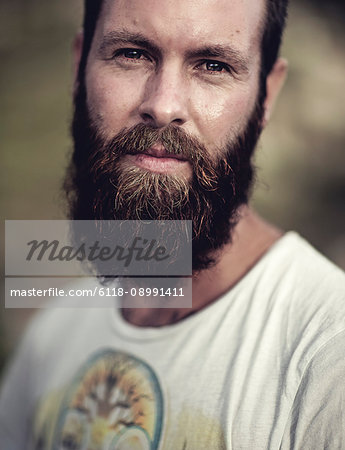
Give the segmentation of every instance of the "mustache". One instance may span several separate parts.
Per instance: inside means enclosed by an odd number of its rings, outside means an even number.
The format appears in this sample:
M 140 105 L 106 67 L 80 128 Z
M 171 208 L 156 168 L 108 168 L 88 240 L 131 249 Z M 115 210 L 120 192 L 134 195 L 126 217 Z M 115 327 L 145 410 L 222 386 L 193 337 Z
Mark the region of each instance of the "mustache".
M 154 144 L 161 144 L 164 148 L 167 154 L 176 155 L 190 162 L 194 173 L 204 187 L 212 190 L 217 180 L 217 167 L 219 167 L 220 160 L 212 159 L 206 147 L 196 138 L 190 135 L 182 129 L 175 126 L 171 126 L 164 129 L 160 129 L 144 124 L 138 124 L 132 127 L 124 129 L 111 139 L 106 140 L 101 136 L 97 136 L 97 132 L 95 129 L 93 135 L 96 136 L 94 146 L 97 150 L 90 158 L 89 163 L 92 168 L 92 173 L 96 175 L 100 173 L 104 175 L 113 173 L 117 166 L 120 159 L 125 155 L 146 153 Z M 226 167 L 228 173 L 233 171 L 225 156 L 221 161 Z
M 145 153 L 149 148 L 158 143 L 162 144 L 168 154 L 180 156 L 191 161 L 198 160 L 207 155 L 205 147 L 200 143 L 198 139 L 189 135 L 183 130 L 175 126 L 171 126 L 164 129 L 160 129 L 143 124 L 139 124 L 127 129 L 123 129 L 117 136 L 110 140 L 107 144 L 112 151 L 120 156 L 131 153 Z
M 162 130 L 142 123 L 131 128 L 124 128 L 117 134 L 109 138 L 105 130 L 111 131 L 102 122 L 101 118 L 92 119 L 86 103 L 86 90 L 82 77 L 76 94 L 72 130 L 74 141 L 74 149 L 64 185 L 70 209 L 70 216 L 75 220 L 89 219 L 116 220 L 193 220 L 193 270 L 201 270 L 208 267 L 214 263 L 216 256 L 213 252 L 223 246 L 231 237 L 231 232 L 238 218 L 237 209 L 247 202 L 254 177 L 254 168 L 251 162 L 251 157 L 262 127 L 263 106 L 259 99 L 254 111 L 242 133 L 229 133 L 227 141 L 216 149 L 206 148 L 198 139 L 186 132 L 184 128 L 173 124 Z M 126 162 L 125 154 L 146 153 L 154 144 L 159 144 L 172 155 L 178 155 L 190 162 L 193 174 L 188 180 L 179 175 L 150 172 Z

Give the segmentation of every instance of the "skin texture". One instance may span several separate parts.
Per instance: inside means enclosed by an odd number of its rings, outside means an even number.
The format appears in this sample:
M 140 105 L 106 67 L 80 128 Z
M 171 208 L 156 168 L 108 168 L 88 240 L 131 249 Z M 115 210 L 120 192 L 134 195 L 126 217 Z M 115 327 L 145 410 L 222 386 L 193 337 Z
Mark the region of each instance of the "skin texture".
M 198 0 L 106 0 L 97 24 L 86 70 L 86 80 L 87 102 L 91 117 L 107 140 L 122 130 L 142 123 L 161 129 L 172 124 L 182 128 L 205 145 L 210 157 L 217 159 L 225 143 L 234 139 L 245 127 L 257 101 L 260 63 L 260 44 L 265 0 Z M 124 316 L 132 323 L 139 326 L 159 326 L 174 322 L 201 309 L 218 298 L 242 278 L 280 236 L 281 232 L 265 222 L 246 206 L 241 209 L 241 218 L 233 234 L 233 242 L 222 248 L 217 265 L 209 270 L 202 271 L 193 281 L 193 308 L 188 310 L 176 310 L 124 309 Z M 276 98 L 285 79 L 286 61 L 279 59 L 267 79 L 267 92 L 264 123 L 268 121 Z M 170 170 L 190 177 L 189 164 L 174 164 Z M 81 40 L 80 36 L 76 41 L 76 66 L 80 57 Z M 127 164 L 137 164 L 136 159 L 127 159 Z
M 257 18 L 263 15 L 262 0 L 254 3 L 249 0 L 232 2 L 230 15 L 228 0 L 201 1 L 183 0 L 150 0 L 143 2 L 139 0 L 107 0 L 100 16 L 88 62 L 86 81 L 89 107 L 92 115 L 107 137 L 115 134 L 125 127 L 130 127 L 139 123 L 145 123 L 159 127 L 164 127 L 172 123 L 180 126 L 197 138 L 214 154 L 233 135 L 242 131 L 253 109 L 257 95 L 260 58 L 259 41 L 261 25 Z M 139 60 L 127 58 L 123 55 L 112 57 L 116 51 L 124 48 L 145 49 L 130 42 L 121 42 L 101 48 L 105 37 L 110 33 L 124 30 L 133 33 L 139 32 L 156 46 L 159 54 L 148 52 Z M 232 57 L 223 58 L 188 55 L 192 51 L 215 45 L 224 45 L 237 51 L 243 60 L 241 64 Z M 220 73 L 206 65 L 206 60 L 227 64 L 234 69 L 232 74 L 224 68 Z

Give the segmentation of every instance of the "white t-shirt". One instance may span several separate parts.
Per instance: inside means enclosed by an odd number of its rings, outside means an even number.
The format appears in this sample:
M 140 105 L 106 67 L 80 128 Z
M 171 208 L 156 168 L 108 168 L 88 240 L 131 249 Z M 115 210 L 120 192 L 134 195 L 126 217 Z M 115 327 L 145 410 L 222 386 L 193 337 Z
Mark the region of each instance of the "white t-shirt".
M 345 449 L 345 275 L 295 233 L 290 232 L 280 239 L 230 291 L 208 307 L 176 324 L 157 328 L 142 328 L 126 323 L 118 309 L 52 309 L 41 312 L 31 324 L 7 375 L 0 400 L 0 443 L 3 450 L 44 449 L 112 450 L 135 449 L 193 450 L 212 449 L 306 449 Z

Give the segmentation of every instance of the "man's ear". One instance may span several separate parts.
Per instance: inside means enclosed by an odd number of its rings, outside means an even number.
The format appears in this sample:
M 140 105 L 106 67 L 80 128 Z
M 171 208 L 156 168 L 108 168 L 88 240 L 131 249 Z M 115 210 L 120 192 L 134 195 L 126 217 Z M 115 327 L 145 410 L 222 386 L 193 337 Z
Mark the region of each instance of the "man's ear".
M 73 65 L 74 85 L 73 90 L 74 96 L 76 92 L 78 87 L 78 74 L 81 57 L 82 53 L 84 36 L 82 31 L 80 31 L 75 37 L 73 44 Z
M 287 76 L 288 66 L 287 60 L 282 58 L 278 58 L 273 67 L 267 78 L 266 83 L 266 98 L 264 104 L 264 114 L 263 125 L 265 126 L 269 121 L 273 111 L 276 100 L 277 99 L 281 89 L 283 86 Z

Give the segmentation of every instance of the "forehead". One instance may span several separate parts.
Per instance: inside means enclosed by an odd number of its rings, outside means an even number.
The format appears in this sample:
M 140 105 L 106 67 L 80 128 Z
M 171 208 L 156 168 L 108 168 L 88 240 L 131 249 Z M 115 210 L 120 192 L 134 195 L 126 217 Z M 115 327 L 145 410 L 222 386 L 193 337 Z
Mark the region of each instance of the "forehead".
M 159 42 L 161 46 L 171 49 L 204 44 L 231 44 L 237 46 L 239 50 L 250 52 L 259 51 L 262 26 L 265 13 L 265 0 L 104 0 L 103 6 L 96 30 L 96 38 L 100 39 L 111 31 L 124 29 L 145 34 Z

